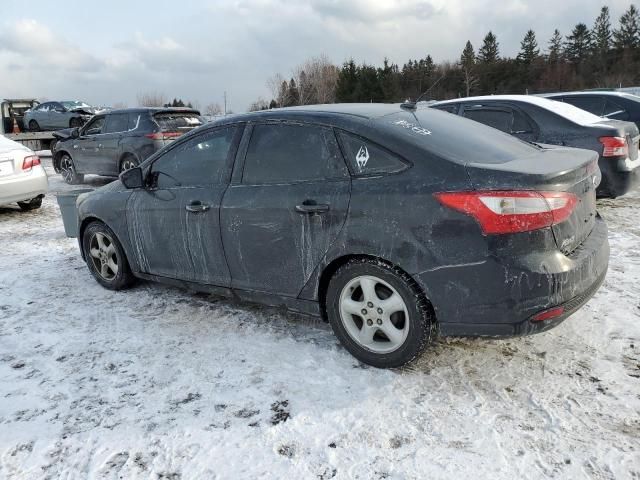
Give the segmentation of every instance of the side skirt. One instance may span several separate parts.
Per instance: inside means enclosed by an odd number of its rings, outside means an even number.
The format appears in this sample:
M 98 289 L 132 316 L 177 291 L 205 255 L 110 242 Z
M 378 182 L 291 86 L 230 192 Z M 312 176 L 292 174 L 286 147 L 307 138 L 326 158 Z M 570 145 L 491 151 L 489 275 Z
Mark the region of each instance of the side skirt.
M 315 316 L 321 316 L 319 302 L 294 298 L 262 292 L 251 291 L 236 289 L 174 279 L 165 277 L 136 272 L 133 274 L 139 278 L 181 288 L 187 290 L 199 292 L 208 293 L 235 301 L 242 302 L 253 303 L 276 308 L 279 308 L 304 315 Z

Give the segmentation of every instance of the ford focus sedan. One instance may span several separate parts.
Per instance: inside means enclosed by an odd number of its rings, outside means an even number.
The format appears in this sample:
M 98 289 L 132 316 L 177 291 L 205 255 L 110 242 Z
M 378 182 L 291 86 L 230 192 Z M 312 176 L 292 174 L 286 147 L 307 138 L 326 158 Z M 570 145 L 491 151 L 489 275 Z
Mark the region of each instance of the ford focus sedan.
M 607 271 L 609 251 L 606 225 L 596 212 L 595 191 L 600 179 L 596 152 L 566 148 L 539 148 L 483 125 L 433 109 L 413 110 L 391 105 L 355 104 L 284 109 L 240 115 L 201 126 L 120 175 L 120 180 L 78 198 L 78 235 L 82 256 L 95 279 L 107 289 L 122 290 L 141 278 L 326 317 L 343 346 L 361 361 L 377 367 L 399 367 L 417 358 L 437 335 L 512 336 L 544 331 L 560 323 L 584 304 L 598 289 Z

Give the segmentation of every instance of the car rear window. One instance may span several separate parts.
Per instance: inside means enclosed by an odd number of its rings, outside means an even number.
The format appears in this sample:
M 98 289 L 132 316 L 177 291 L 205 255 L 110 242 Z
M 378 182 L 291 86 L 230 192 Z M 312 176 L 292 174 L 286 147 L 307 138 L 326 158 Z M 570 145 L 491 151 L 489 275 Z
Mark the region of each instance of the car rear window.
M 431 108 L 427 108 L 411 112 L 401 112 L 381 118 L 377 121 L 386 124 L 396 132 L 396 136 L 425 150 L 425 151 L 460 164 L 483 163 L 498 164 L 538 153 L 539 149 L 532 145 L 500 131 L 477 122 Z M 411 157 L 411 161 L 420 161 Z
M 198 113 L 180 112 L 162 112 L 154 114 L 154 119 L 158 124 L 162 131 L 169 132 L 182 132 L 191 130 L 200 126 L 204 123 Z

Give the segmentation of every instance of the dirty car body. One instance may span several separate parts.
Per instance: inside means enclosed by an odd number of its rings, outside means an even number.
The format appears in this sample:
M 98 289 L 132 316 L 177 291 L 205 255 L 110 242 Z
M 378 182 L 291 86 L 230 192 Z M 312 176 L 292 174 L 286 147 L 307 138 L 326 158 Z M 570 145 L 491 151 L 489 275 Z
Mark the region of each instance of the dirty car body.
M 599 153 L 599 165 L 602 175 L 602 181 L 597 191 L 598 196 L 615 198 L 628 192 L 640 182 L 640 157 L 639 152 L 640 134 L 638 128 L 634 123 L 602 118 L 569 104 L 535 96 L 523 95 L 497 95 L 465 98 L 434 103 L 431 107 L 446 111 L 477 121 L 501 130 L 525 141 L 589 149 Z
M 207 124 L 150 157 L 136 169 L 122 174 L 121 179 L 78 199 L 79 237 L 82 250 L 87 229 L 99 222 L 117 237 L 134 276 L 222 294 L 312 314 L 331 314 L 335 299 L 331 297 L 333 278 L 355 261 L 383 265 L 409 285 L 413 294 L 431 305 L 441 335 L 508 336 L 544 331 L 569 316 L 595 293 L 607 270 L 609 251 L 606 226 L 595 210 L 595 189 L 600 179 L 596 153 L 577 149 L 536 147 L 478 123 L 431 109 L 406 111 L 392 105 L 363 104 L 292 108 L 244 115 Z M 323 146 L 315 158 L 306 148 L 318 140 Z M 274 150 L 286 143 L 286 158 Z M 139 183 L 127 180 L 139 174 Z

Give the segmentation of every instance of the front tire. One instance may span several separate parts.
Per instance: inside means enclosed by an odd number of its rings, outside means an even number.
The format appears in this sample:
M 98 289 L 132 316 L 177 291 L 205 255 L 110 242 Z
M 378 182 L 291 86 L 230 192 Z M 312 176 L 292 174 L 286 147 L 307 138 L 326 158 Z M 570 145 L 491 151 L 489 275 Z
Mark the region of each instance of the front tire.
M 37 121 L 35 120 L 30 120 L 28 124 L 29 131 L 33 132 L 37 132 L 40 131 L 40 127 Z
M 95 221 L 89 224 L 84 232 L 82 240 L 83 251 L 88 268 L 96 280 L 104 287 L 111 290 L 121 290 L 130 287 L 136 279 L 132 274 L 122 246 L 113 231 L 103 223 Z
M 377 260 L 366 258 L 358 258 L 348 262 L 337 270 L 329 284 L 326 297 L 326 309 L 329 321 L 335 334 L 347 350 L 361 362 L 380 368 L 394 368 L 408 364 L 420 356 L 425 350 L 435 335 L 435 318 L 430 305 L 412 278 L 399 269 Z
M 68 184 L 74 185 L 83 183 L 84 179 L 84 175 L 77 173 L 72 157 L 68 153 L 63 153 L 60 159 L 59 165 L 60 171 L 64 181 Z
M 75 128 L 80 127 L 84 124 L 83 123 L 82 119 L 77 117 L 72 117 L 69 122 L 69 127 L 71 128 Z

